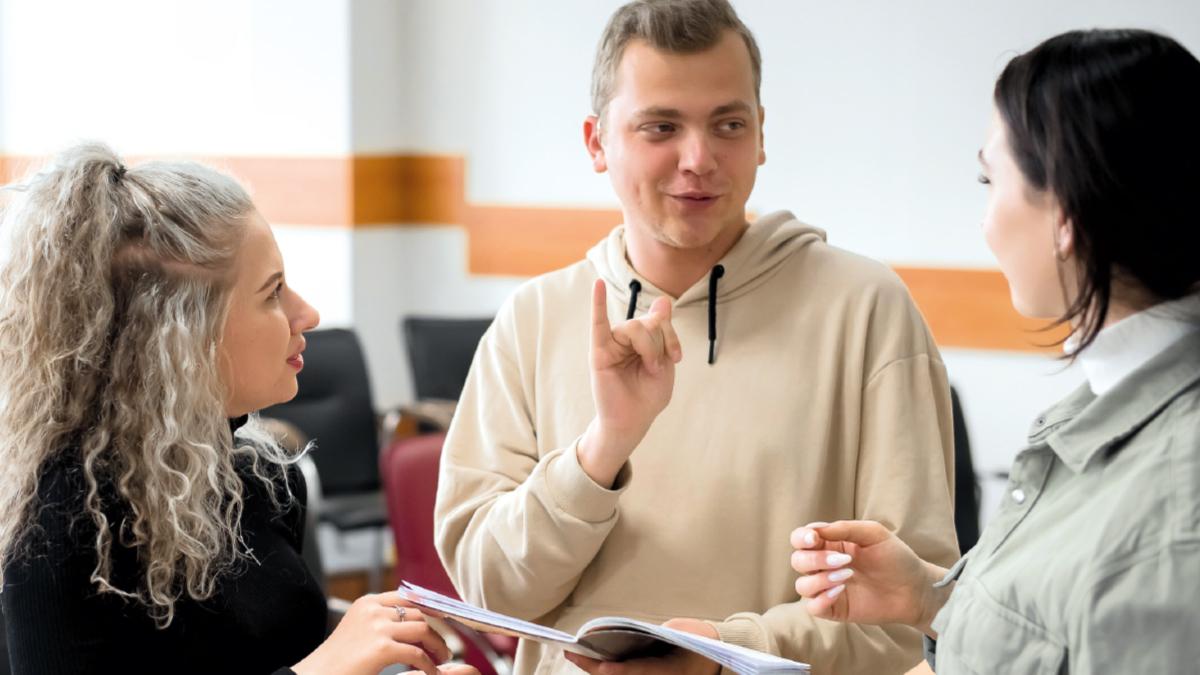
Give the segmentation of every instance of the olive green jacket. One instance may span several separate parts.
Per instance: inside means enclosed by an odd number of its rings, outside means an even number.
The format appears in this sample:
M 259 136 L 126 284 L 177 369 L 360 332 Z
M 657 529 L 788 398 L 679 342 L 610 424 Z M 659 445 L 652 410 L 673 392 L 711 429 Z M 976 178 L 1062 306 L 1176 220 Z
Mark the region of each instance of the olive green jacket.
M 1004 504 L 975 547 L 953 567 L 942 584 L 956 580 L 951 598 L 932 623 L 939 640 L 927 644 L 927 654 L 939 675 L 967 673 L 1200 673 L 1200 332 L 1193 332 L 1154 357 L 1102 396 L 1096 397 L 1086 384 L 1036 420 L 1012 470 Z

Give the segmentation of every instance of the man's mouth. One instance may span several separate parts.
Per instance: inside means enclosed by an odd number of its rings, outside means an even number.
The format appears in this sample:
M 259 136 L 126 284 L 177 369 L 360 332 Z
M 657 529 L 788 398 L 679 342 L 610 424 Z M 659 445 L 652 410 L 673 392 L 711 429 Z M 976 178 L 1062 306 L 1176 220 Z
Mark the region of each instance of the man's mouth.
M 718 195 L 711 193 L 699 191 L 686 191 L 672 194 L 673 197 L 681 199 L 685 199 L 697 201 L 703 201 L 717 198 Z

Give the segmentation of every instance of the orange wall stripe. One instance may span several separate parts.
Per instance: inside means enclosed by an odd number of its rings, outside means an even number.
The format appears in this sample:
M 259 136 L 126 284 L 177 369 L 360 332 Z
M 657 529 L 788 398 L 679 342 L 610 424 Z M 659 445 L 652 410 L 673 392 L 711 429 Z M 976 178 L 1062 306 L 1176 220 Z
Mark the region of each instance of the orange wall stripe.
M 352 202 L 354 185 L 353 160 L 348 158 L 276 157 L 232 157 L 210 158 L 201 157 L 196 159 L 231 174 L 249 190 L 257 208 L 269 222 L 290 225 L 319 225 L 350 226 L 355 224 Z
M 236 156 L 191 158 L 233 175 L 250 191 L 257 207 L 270 222 L 289 225 L 364 226 L 426 224 L 459 224 L 463 223 L 464 159 L 457 156 L 418 155 L 387 155 L 382 156 L 326 157 L 268 157 Z M 46 158 L 0 155 L 0 181 L 7 183 L 44 164 Z M 130 157 L 126 159 L 132 166 L 152 158 Z
M 396 224 L 461 224 L 463 220 L 463 208 L 465 192 L 465 162 L 461 156 L 420 155 L 398 155 L 394 156 L 360 156 L 353 159 L 353 223 L 357 225 Z
M 623 221 L 622 212 L 612 209 L 579 209 L 481 205 L 472 204 L 466 207 L 464 220 L 468 235 L 469 271 L 473 274 L 532 276 L 565 266 L 581 259 L 587 250 Z
M 574 263 L 623 219 L 618 209 L 549 208 L 465 203 L 465 163 L 463 157 L 440 155 L 388 155 L 319 158 L 309 157 L 204 157 L 198 159 L 228 172 L 247 185 L 264 217 L 277 224 L 353 227 L 420 224 L 459 224 L 467 229 L 471 274 L 533 276 Z M 898 271 L 925 317 L 939 346 L 988 350 L 1057 351 L 1057 346 L 1044 347 L 1065 335 L 1065 329 L 1043 332 L 1038 330 L 1047 323 L 1021 318 L 1011 306 L 1007 283 L 997 270 L 980 270 L 898 267 Z M 9 182 L 42 163 L 36 158 L 0 155 L 0 182 Z
M 232 175 L 248 189 L 259 211 L 271 222 L 290 225 L 320 225 L 347 226 L 354 225 L 353 193 L 355 160 L 351 158 L 329 157 L 314 157 L 199 156 L 190 158 Z M 14 156 L 0 157 L 0 181 L 5 183 L 21 178 L 45 164 L 47 157 Z M 128 156 L 125 161 L 134 166 L 154 157 Z
M 896 271 L 908 288 L 940 346 L 990 350 L 1054 352 L 1062 349 L 1054 343 L 1065 337 L 1067 332 L 1065 326 L 1049 331 L 1041 330 L 1051 322 L 1024 318 L 1012 307 L 1007 281 L 999 271 L 991 270 L 897 267 Z

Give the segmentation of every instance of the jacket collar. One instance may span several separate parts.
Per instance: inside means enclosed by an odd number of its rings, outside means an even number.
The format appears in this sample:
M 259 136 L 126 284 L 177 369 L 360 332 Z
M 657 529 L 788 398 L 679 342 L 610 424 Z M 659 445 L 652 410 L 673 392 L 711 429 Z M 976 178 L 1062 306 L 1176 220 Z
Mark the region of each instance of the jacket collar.
M 1123 379 L 1110 392 L 1098 397 L 1092 393 L 1087 383 L 1038 418 L 1031 429 L 1029 438 L 1031 442 L 1045 441 L 1067 466 L 1076 473 L 1083 471 L 1096 456 L 1131 436 L 1171 403 L 1177 397 L 1200 381 L 1200 332 L 1193 332 L 1174 343 Z

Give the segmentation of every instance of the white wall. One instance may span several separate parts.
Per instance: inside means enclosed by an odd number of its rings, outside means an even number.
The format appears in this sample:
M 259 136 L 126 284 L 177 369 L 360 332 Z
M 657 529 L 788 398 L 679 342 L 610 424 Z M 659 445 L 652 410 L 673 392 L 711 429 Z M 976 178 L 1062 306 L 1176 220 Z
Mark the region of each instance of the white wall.
M 467 274 L 466 232 L 460 227 L 406 227 L 402 228 L 371 228 L 356 231 L 354 237 L 354 286 L 357 290 L 354 309 L 355 323 L 372 366 L 372 387 L 377 404 L 384 408 L 412 400 L 411 377 L 399 324 L 403 315 L 424 315 L 458 317 L 490 317 L 523 279 L 508 277 L 472 276 Z
M 126 154 L 297 155 L 345 153 L 349 145 L 348 33 L 346 0 L 254 0 L 163 1 L 159 0 L 6 0 L 0 4 L 3 106 L 0 110 L 0 147 L 7 153 L 41 154 L 58 149 L 78 139 L 102 139 Z

